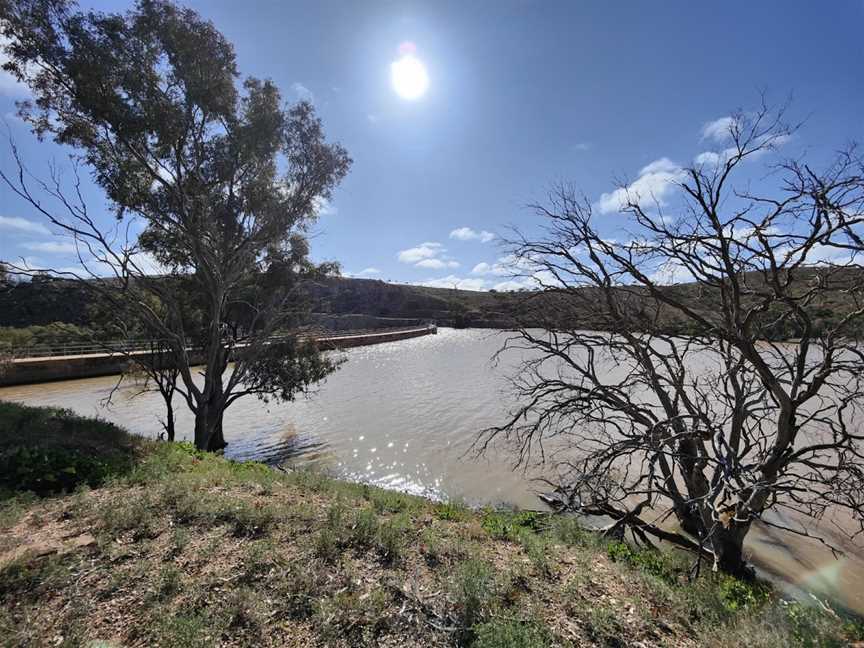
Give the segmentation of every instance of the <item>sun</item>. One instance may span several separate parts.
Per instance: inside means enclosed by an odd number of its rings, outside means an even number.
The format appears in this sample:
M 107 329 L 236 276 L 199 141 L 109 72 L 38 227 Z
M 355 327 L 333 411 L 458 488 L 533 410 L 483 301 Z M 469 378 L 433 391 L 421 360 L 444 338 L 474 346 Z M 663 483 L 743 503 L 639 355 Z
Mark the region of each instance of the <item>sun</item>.
M 424 64 L 412 53 L 406 53 L 391 64 L 391 80 L 394 91 L 403 99 L 412 100 L 418 99 L 426 93 L 429 85 L 429 78 Z

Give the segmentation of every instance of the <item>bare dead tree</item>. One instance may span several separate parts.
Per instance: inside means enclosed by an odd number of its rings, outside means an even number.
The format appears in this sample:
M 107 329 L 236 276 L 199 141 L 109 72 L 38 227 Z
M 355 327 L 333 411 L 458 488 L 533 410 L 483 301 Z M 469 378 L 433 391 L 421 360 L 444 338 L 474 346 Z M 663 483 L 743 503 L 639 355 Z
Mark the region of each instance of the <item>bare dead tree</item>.
M 746 163 L 774 149 L 795 131 L 783 122 L 783 112 L 763 106 L 759 111 L 732 116 L 725 149 L 680 172 L 680 202 L 672 214 L 657 201 L 622 187 L 621 215 L 630 234 L 625 241 L 601 237 L 590 201 L 565 185 L 552 191 L 548 204 L 533 206 L 545 225 L 540 237 L 517 236 L 511 244 L 516 274 L 542 288 L 531 296 L 530 320 L 543 329 L 522 328 L 501 349 L 520 348 L 527 358 L 512 380 L 521 404 L 506 422 L 482 433 L 481 450 L 496 438 L 514 445 L 521 465 L 539 461 L 555 466 L 548 483 L 560 491 L 565 509 L 612 519 L 608 531 L 630 530 L 637 540 L 666 539 L 711 558 L 715 569 L 738 574 L 747 573 L 742 544 L 754 521 L 818 538 L 817 523 L 839 510 L 849 516 L 845 532 L 852 537 L 864 530 L 864 456 L 862 450 L 864 273 L 859 262 L 864 211 L 864 164 L 852 146 L 828 170 L 818 173 L 802 161 L 790 161 L 770 168 L 779 190 L 765 196 L 733 185 Z

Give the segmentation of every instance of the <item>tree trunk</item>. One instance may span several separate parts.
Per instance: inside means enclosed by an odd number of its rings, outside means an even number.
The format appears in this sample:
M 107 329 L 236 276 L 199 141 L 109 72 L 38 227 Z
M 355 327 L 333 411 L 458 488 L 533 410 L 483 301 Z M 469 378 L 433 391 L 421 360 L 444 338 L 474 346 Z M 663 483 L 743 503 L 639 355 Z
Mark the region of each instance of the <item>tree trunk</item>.
M 210 401 L 199 405 L 195 421 L 195 445 L 197 449 L 212 452 L 222 450 L 227 444 L 224 439 L 222 422 L 224 411 L 221 402 L 214 403 Z
M 729 527 L 721 527 L 714 530 L 711 540 L 711 545 L 715 555 L 715 568 L 723 572 L 739 577 L 752 577 L 752 571 L 748 566 L 743 554 L 743 544 L 745 536 L 749 530 L 750 524 L 737 524 L 733 522 Z
M 166 437 L 169 442 L 173 442 L 175 439 L 175 427 L 173 407 L 169 402 L 166 413 L 166 419 L 164 424 L 164 428 L 166 435 Z

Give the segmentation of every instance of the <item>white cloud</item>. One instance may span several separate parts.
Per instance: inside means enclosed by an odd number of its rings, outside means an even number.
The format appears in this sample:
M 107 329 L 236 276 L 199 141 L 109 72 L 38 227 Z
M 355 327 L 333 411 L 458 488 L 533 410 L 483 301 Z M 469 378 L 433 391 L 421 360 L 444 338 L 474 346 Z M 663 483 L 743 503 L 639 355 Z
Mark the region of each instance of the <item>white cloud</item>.
M 574 149 L 578 151 L 587 151 L 591 149 L 591 144 L 588 142 L 580 142 L 574 145 Z
M 355 274 L 358 276 L 373 276 L 380 275 L 382 271 L 377 268 L 373 267 L 368 267 Z
M 19 217 L 14 217 L 0 216 L 0 230 L 4 229 L 36 234 L 51 235 L 46 227 L 39 223 L 35 222 Z
M 725 142 L 731 139 L 731 133 L 736 124 L 735 118 L 731 116 L 725 116 L 704 124 L 701 131 L 703 140 L 709 139 L 719 143 Z
M 665 285 L 673 285 L 693 281 L 694 277 L 690 271 L 677 259 L 668 259 L 661 264 L 654 272 L 649 275 L 649 279 L 656 284 Z
M 505 263 L 508 258 L 506 257 L 501 257 L 498 262 L 492 264 L 485 262 L 481 262 L 475 265 L 471 272 L 472 274 L 481 275 L 487 275 L 504 276 L 511 275 L 515 269 L 512 266 L 508 267 Z
M 416 285 L 439 288 L 455 288 L 464 290 L 481 291 L 486 289 L 486 281 L 478 278 L 463 278 L 453 275 L 448 276 L 436 279 L 431 279 L 419 282 Z
M 296 82 L 291 85 L 291 87 L 298 99 L 302 101 L 306 101 L 313 104 L 315 100 L 314 93 L 308 88 L 301 83 Z
M 788 135 L 783 134 L 774 136 L 768 135 L 756 139 L 747 146 L 747 152 L 746 159 L 756 159 L 769 152 L 777 149 L 787 143 L 792 137 Z M 697 155 L 694 159 L 694 163 L 699 166 L 720 166 L 739 153 L 739 149 L 733 146 L 717 151 L 705 151 Z M 754 149 L 757 146 L 763 148 Z
M 601 213 L 612 213 L 617 212 L 624 208 L 630 201 L 641 205 L 654 203 L 665 204 L 665 200 L 674 189 L 677 183 L 683 180 L 685 175 L 684 169 L 667 158 L 663 157 L 652 162 L 640 170 L 637 179 L 628 186 L 619 188 L 610 193 L 603 193 L 597 203 L 597 207 Z
M 734 153 L 734 149 L 726 149 L 720 152 L 706 151 L 699 154 L 694 158 L 694 163 L 699 166 L 718 166 L 724 163 L 729 159 L 730 155 Z
M 457 262 L 452 260 L 445 260 L 437 258 L 429 258 L 418 261 L 415 265 L 415 267 L 430 269 L 458 268 L 461 265 Z
M 369 123 L 374 124 L 378 122 L 380 118 L 379 116 L 373 113 L 369 113 L 368 115 L 367 113 L 367 119 Z
M 525 283 L 522 282 L 511 280 L 508 281 L 501 282 L 492 286 L 493 289 L 499 291 L 516 291 L 530 287 Z
M 67 241 L 45 241 L 47 242 L 27 243 L 22 244 L 22 247 L 29 250 L 34 251 L 52 254 L 67 253 L 75 253 L 77 248 L 74 243 Z
M 422 260 L 437 257 L 442 254 L 445 250 L 441 244 L 436 242 L 424 242 L 417 246 L 398 252 L 397 257 L 400 262 L 408 264 L 415 264 Z
M 535 276 L 538 271 L 542 270 L 542 264 L 529 258 L 522 257 L 518 257 L 512 254 L 508 254 L 500 257 L 493 263 L 481 262 L 475 265 L 471 272 L 476 275 L 514 278 L 518 277 L 523 278 L 530 276 Z
M 483 243 L 491 242 L 495 238 L 495 234 L 484 230 L 478 232 L 469 227 L 461 227 L 451 231 L 449 235 L 450 238 L 462 241 L 469 241 L 478 240 Z

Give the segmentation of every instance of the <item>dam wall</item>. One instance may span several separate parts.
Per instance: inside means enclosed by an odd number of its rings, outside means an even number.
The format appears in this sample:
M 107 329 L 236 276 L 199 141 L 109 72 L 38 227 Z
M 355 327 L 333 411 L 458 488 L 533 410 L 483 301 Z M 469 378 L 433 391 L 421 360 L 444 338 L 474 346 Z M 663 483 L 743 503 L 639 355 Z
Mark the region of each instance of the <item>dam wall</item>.
M 121 374 L 134 368 L 136 355 L 145 360 L 150 355 L 150 351 L 133 351 L 124 353 L 98 353 L 14 359 L 0 369 L 0 387 Z M 322 350 L 336 350 L 403 340 L 436 333 L 438 328 L 430 325 L 411 329 L 393 330 L 351 335 L 335 335 L 316 338 L 316 342 Z M 192 364 L 203 364 L 203 354 L 192 351 L 190 357 Z

